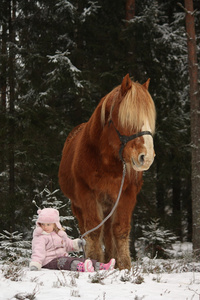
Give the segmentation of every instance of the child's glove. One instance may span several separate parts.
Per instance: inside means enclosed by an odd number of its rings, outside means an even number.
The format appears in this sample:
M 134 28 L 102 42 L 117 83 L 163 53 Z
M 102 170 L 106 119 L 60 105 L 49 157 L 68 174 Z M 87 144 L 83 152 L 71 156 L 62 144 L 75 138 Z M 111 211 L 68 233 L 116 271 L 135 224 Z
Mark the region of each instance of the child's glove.
M 37 262 L 31 261 L 29 267 L 31 271 L 37 271 L 41 270 L 42 265 L 41 264 Z
M 82 250 L 83 246 L 84 248 L 86 244 L 86 240 L 84 239 L 78 239 L 78 245 L 81 250 Z
M 84 239 L 77 239 L 73 240 L 73 251 L 77 251 L 78 252 L 83 250 L 83 248 L 86 244 L 86 240 Z
M 38 271 L 38 268 L 35 266 L 31 266 L 30 269 L 30 271 Z

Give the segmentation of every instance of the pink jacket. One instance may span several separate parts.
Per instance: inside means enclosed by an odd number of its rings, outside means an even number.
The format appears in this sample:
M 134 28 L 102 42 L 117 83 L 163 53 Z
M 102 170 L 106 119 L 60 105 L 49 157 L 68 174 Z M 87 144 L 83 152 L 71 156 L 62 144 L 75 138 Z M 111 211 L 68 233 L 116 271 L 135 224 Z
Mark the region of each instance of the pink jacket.
M 68 252 L 77 251 L 81 250 L 79 249 L 77 239 L 73 240 L 68 237 L 66 233 L 62 230 L 61 229 L 58 233 L 54 232 L 48 233 L 44 232 L 41 227 L 36 227 L 36 228 L 33 233 L 32 248 L 32 253 L 30 267 L 35 266 L 39 269 L 54 259 L 63 256 L 68 256 Z

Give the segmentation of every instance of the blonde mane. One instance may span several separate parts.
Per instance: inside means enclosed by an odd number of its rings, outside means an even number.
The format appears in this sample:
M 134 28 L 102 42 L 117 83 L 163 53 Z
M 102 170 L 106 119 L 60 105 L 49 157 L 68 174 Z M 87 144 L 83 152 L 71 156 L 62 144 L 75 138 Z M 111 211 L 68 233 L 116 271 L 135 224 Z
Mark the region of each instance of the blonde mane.
M 122 100 L 119 106 L 118 117 L 118 126 L 127 130 L 131 132 L 135 131 L 139 132 L 147 119 L 152 133 L 156 132 L 155 131 L 155 125 L 156 113 L 154 103 L 147 89 L 137 82 L 133 82 L 131 87 L 128 91 L 125 96 Z M 109 115 L 109 119 L 112 119 L 112 114 L 118 98 L 119 100 L 118 94 L 120 91 L 120 86 L 112 90 L 104 99 L 102 104 L 101 115 L 101 122 L 103 127 L 105 123 L 106 110 L 110 109 Z

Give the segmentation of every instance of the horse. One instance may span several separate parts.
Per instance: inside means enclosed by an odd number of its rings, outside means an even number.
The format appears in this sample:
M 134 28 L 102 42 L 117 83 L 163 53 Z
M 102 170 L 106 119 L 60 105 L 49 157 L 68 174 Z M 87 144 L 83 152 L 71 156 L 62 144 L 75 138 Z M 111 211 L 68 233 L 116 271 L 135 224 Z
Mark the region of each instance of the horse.
M 129 237 L 131 226 L 132 213 L 135 207 L 137 195 L 141 189 L 143 182 L 142 176 L 144 171 L 148 170 L 153 162 L 155 155 L 153 141 L 153 137 L 155 130 L 156 111 L 154 103 L 148 89 L 150 78 L 143 85 L 137 82 L 132 81 L 128 73 L 123 79 L 122 83 L 102 98 L 88 121 L 75 127 L 68 136 L 64 145 L 59 170 L 59 182 L 62 192 L 70 199 L 72 211 L 77 219 L 81 235 L 97 226 L 110 213 L 117 199 L 121 182 L 123 170 L 123 162 L 126 167 L 126 173 L 120 199 L 114 212 L 110 218 L 101 227 L 90 233 L 85 237 L 86 241 L 86 257 L 102 262 L 108 261 L 112 257 L 116 259 L 116 266 L 120 269 L 131 269 L 131 261 L 129 249 Z

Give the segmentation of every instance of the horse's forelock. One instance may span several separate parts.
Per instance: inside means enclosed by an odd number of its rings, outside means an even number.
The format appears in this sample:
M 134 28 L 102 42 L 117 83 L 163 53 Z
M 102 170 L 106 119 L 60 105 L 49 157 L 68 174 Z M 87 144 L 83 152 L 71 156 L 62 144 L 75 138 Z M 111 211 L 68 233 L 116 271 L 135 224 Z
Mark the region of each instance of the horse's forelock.
M 118 98 L 118 93 L 120 93 L 119 87 L 114 89 L 104 97 L 101 110 L 101 123 L 104 127 L 106 120 L 105 121 L 106 111 L 106 107 L 109 108 L 109 119 L 112 119 L 112 115 L 114 107 L 117 101 L 120 100 L 121 102 L 119 106 L 118 117 L 118 125 L 122 128 L 129 130 L 130 132 L 135 131 L 140 131 L 145 121 L 147 121 L 153 134 L 155 130 L 155 125 L 156 113 L 154 103 L 148 91 L 141 85 L 139 83 L 133 82 L 131 89 L 130 88 L 123 99 Z
M 135 131 L 140 131 L 146 120 L 149 124 L 153 134 L 155 130 L 155 121 L 156 115 L 154 103 L 149 93 L 143 86 L 138 83 L 133 83 L 131 90 L 130 88 L 122 101 L 119 108 L 118 117 L 118 122 L 120 127 L 129 130 L 130 132 Z

